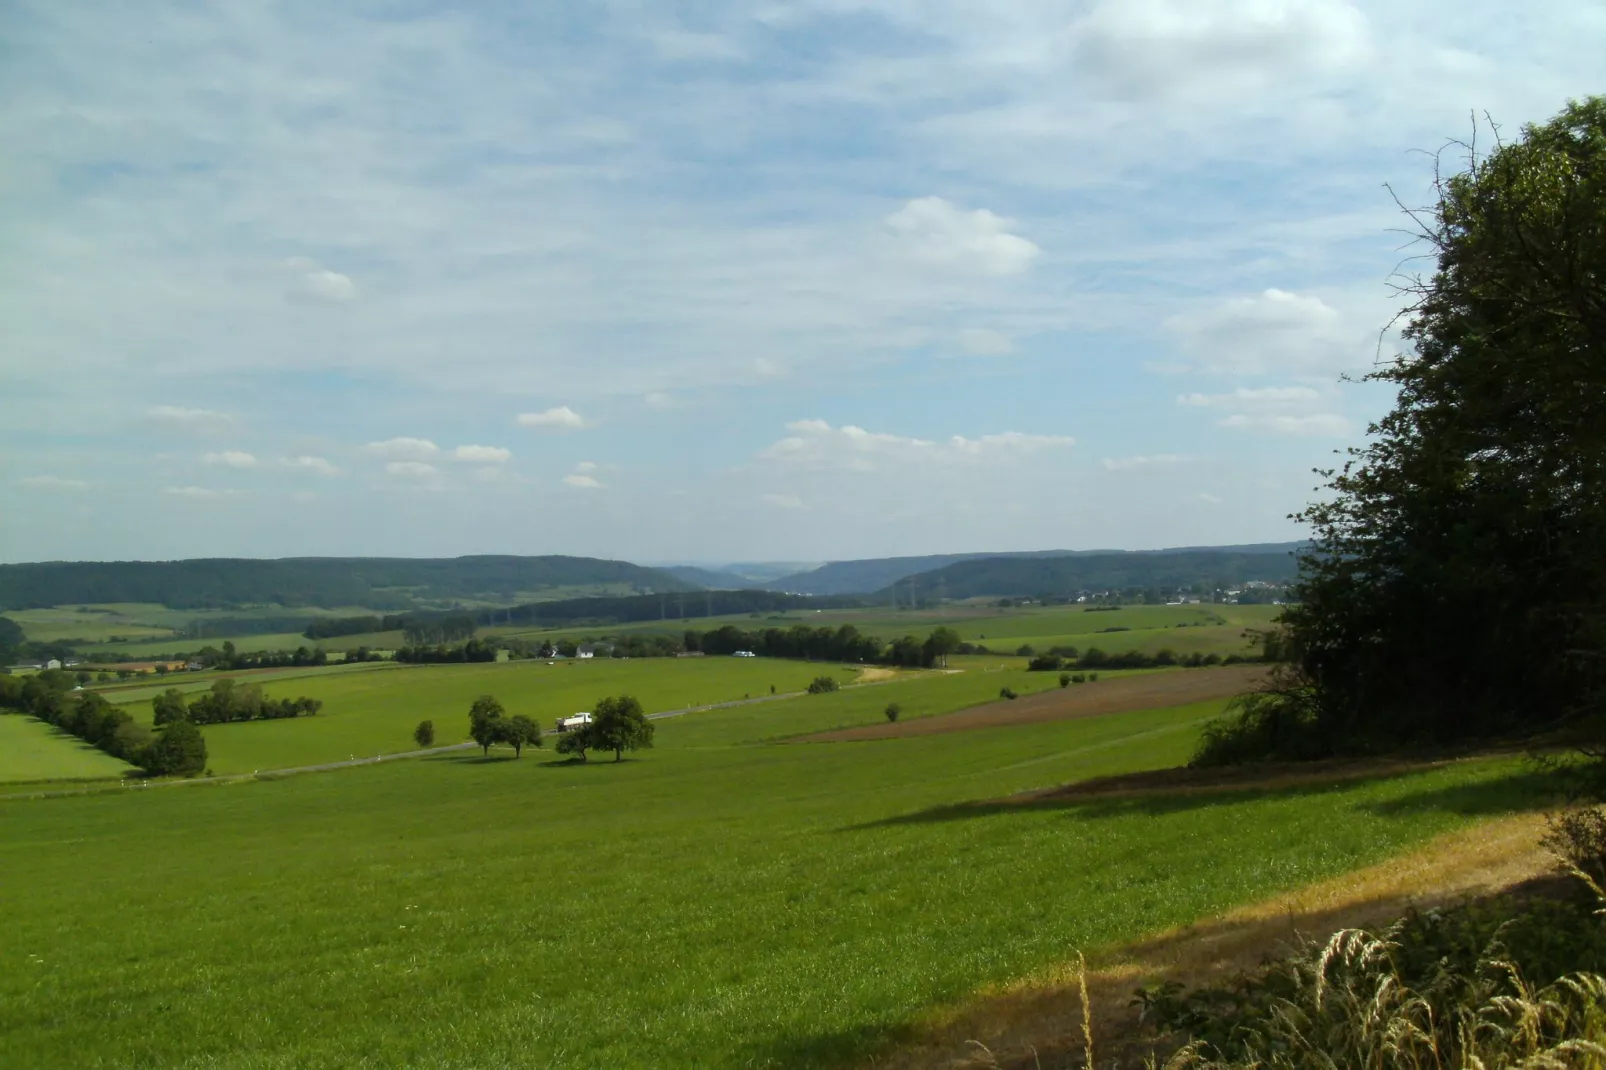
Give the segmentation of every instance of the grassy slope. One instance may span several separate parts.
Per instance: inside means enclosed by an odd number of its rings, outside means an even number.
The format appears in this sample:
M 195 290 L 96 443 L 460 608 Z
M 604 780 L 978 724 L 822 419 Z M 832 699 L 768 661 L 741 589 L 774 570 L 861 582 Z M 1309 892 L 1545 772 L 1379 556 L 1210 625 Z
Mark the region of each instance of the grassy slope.
M 118 777 L 132 767 L 39 720 L 19 714 L 0 714 L 0 782 L 19 781 L 67 780 Z
M 263 783 L 5 804 L 0 843 L 11 967 L 0 975 L 0 1064 L 39 1066 L 822 1066 L 866 1053 L 923 1010 L 1063 960 L 1073 948 L 1111 944 L 1353 867 L 1513 802 L 1507 765 L 1473 765 L 1388 781 L 1217 798 L 1106 802 L 888 822 L 938 806 L 1044 784 L 1171 763 L 1185 755 L 1205 707 L 875 744 L 753 747 L 740 742 L 770 733 L 763 705 L 660 723 L 658 748 L 631 762 L 573 767 L 453 756 Z

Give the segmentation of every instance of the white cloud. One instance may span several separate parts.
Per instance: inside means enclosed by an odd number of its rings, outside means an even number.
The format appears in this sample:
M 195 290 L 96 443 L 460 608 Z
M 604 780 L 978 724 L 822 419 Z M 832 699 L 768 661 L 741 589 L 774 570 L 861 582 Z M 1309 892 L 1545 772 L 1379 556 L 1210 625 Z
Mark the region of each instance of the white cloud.
M 804 508 L 804 502 L 796 495 L 777 493 L 765 493 L 760 495 L 758 500 L 763 503 L 779 509 L 792 510 L 798 510 Z
M 1233 299 L 1203 311 L 1173 316 L 1165 322 L 1166 328 L 1178 338 L 1185 352 L 1197 356 L 1209 370 L 1251 374 L 1270 372 L 1328 372 L 1354 366 L 1374 355 L 1365 331 L 1351 325 L 1340 312 L 1316 296 L 1304 296 L 1273 288 L 1255 297 Z
M 570 487 L 582 489 L 598 489 L 602 487 L 601 483 L 591 476 L 582 474 L 568 474 L 563 479 L 563 483 Z
M 959 347 L 966 354 L 978 356 L 994 356 L 1012 354 L 1016 349 L 1014 340 L 1006 333 L 984 328 L 968 328 L 960 331 L 957 338 Z
M 1364 62 L 1369 51 L 1367 18 L 1346 0 L 1102 0 L 1073 29 L 1073 64 L 1116 96 L 1135 98 L 1216 92 L 1252 92 L 1272 80 L 1308 80 L 1345 71 Z
M 575 471 L 579 473 L 589 473 L 597 470 L 598 466 L 595 462 L 587 461 L 580 461 L 574 467 Z
M 900 463 L 912 461 L 938 465 L 985 456 L 1022 455 L 1075 445 L 1073 437 L 1006 432 L 984 435 L 974 439 L 956 435 L 943 442 L 870 431 L 853 425 L 833 427 L 824 420 L 811 419 L 791 422 L 786 427 L 795 433 L 774 443 L 759 453 L 759 459 L 806 468 L 844 468 L 857 471 L 873 471 L 884 461 Z
M 210 410 L 164 405 L 149 408 L 146 414 L 147 421 L 162 428 L 197 433 L 215 433 L 228 430 L 233 424 L 232 417 L 224 413 Z
M 419 479 L 434 477 L 437 473 L 437 469 L 432 465 L 418 461 L 393 461 L 386 464 L 385 469 L 388 474 L 404 478 Z
M 71 491 L 84 490 L 90 486 L 86 481 L 61 477 L 49 474 L 41 474 L 22 478 L 18 481 L 21 486 L 32 489 Z
M 349 276 L 324 268 L 315 261 L 304 257 L 296 257 L 285 261 L 284 266 L 295 276 L 289 296 L 297 299 L 333 303 L 342 303 L 352 301 L 356 295 L 355 285 Z
M 519 414 L 516 421 L 520 426 L 545 430 L 565 431 L 582 429 L 588 426 L 585 420 L 568 406 L 564 405 L 536 413 L 527 413 Z
M 196 500 L 214 500 L 237 493 L 231 490 L 227 491 L 201 487 L 193 486 L 170 486 L 165 489 L 165 493 L 172 496 Z
M 1238 388 L 1230 393 L 1206 395 L 1199 392 L 1178 396 L 1178 404 L 1195 407 L 1262 407 L 1271 408 L 1300 407 L 1319 402 L 1323 396 L 1312 387 L 1288 387 Z
M 1196 494 L 1196 499 L 1210 505 L 1222 505 L 1223 499 L 1207 492 L 1200 492 Z
M 1330 412 L 1305 415 L 1262 415 L 1234 414 L 1218 422 L 1222 427 L 1265 431 L 1278 434 L 1305 436 L 1341 436 L 1350 433 L 1350 423 L 1345 417 Z
M 1025 272 L 1040 253 L 1039 246 L 1009 231 L 1015 222 L 983 209 L 964 211 L 943 198 L 929 196 L 912 200 L 886 218 L 886 223 L 910 258 L 929 265 L 966 270 L 989 275 L 1010 275 Z
M 1152 467 L 1173 465 L 1184 461 L 1183 457 L 1173 454 L 1158 454 L 1154 455 L 1141 455 L 1124 458 L 1102 458 L 1100 463 L 1107 471 L 1129 471 Z
M 333 477 L 340 474 L 340 469 L 323 457 L 315 456 L 302 455 L 286 458 L 280 463 L 285 467 L 314 473 L 326 477 Z
M 1018 453 L 1033 452 L 1043 449 L 1071 447 L 1075 445 L 1075 439 L 1068 436 L 1028 434 L 1019 432 L 1005 432 L 997 434 L 984 435 L 977 439 L 967 439 L 962 436 L 953 436 L 949 441 L 950 447 L 956 452 L 974 456 L 990 451 L 1005 450 Z
M 387 440 L 372 442 L 362 447 L 362 451 L 367 455 L 389 460 L 408 461 L 422 461 L 431 459 L 440 453 L 440 448 L 431 440 L 407 437 L 399 437 Z
M 241 451 L 230 450 L 219 452 L 210 452 L 203 455 L 203 462 L 208 464 L 219 465 L 240 469 L 255 467 L 257 463 L 255 456 L 249 453 Z
M 511 457 L 511 451 L 505 448 L 479 445 L 459 445 L 453 452 L 453 456 L 456 460 L 489 464 L 498 464 L 508 461 Z

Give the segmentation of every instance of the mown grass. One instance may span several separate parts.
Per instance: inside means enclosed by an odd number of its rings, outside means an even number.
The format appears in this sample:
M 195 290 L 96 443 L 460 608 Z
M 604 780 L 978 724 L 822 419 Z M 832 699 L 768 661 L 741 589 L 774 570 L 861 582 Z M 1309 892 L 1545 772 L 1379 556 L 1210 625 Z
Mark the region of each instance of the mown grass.
M 1042 807 L 956 809 L 952 804 L 1036 786 L 1178 762 L 1189 750 L 1207 705 L 1079 721 L 858 745 L 756 746 L 738 742 L 766 733 L 764 705 L 660 722 L 658 748 L 626 763 L 580 766 L 448 756 L 268 782 L 4 804 L 0 851 L 9 968 L 0 975 L 0 1066 L 429 1067 L 824 1066 L 868 1055 L 928 1009 L 1094 949 L 1373 861 L 1427 836 L 1523 802 L 1509 762 L 1476 763 L 1390 780 L 1202 799 L 1175 797 Z
M 322 712 L 309 718 L 205 726 L 210 768 L 218 774 L 245 773 L 415 750 L 412 732 L 421 719 L 435 722 L 437 746 L 468 739 L 468 708 L 479 694 L 495 695 L 511 714 L 524 713 L 549 728 L 556 718 L 591 708 L 600 697 L 627 693 L 636 696 L 650 713 L 768 694 L 772 683 L 780 693 L 802 690 L 813 677 L 830 672 L 847 684 L 857 672 L 831 665 L 764 659 L 706 658 L 680 659 L 529 661 L 468 665 L 388 667 L 381 671 L 348 671 L 276 681 L 261 680 L 270 697 L 306 695 L 324 702 Z M 127 700 L 122 708 L 149 724 L 154 716 L 148 697 Z
M 0 713 L 0 782 L 93 779 L 118 777 L 131 769 L 129 765 L 40 720 L 20 714 Z

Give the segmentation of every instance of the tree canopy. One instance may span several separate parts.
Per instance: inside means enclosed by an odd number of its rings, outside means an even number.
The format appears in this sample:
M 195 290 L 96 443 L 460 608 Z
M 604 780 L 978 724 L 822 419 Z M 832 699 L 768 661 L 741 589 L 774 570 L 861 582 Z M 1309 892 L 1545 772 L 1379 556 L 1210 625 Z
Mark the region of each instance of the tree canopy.
M 655 725 L 645 717 L 640 701 L 631 696 L 624 695 L 600 700 L 594 710 L 591 724 L 579 730 L 587 734 L 589 746 L 596 750 L 614 750 L 616 761 L 621 760 L 624 751 L 652 748 Z
M 1407 739 L 1451 740 L 1494 733 L 1528 732 L 1599 712 L 1606 678 L 1606 320 L 1606 99 L 1591 97 L 1483 155 L 1469 150 L 1466 169 L 1439 180 L 1437 205 L 1414 216 L 1436 262 L 1432 274 L 1408 281 L 1405 337 L 1412 347 L 1366 377 L 1398 389 L 1397 402 L 1339 470 L 1326 472 L 1328 496 L 1300 514 L 1316 537 L 1301 562 L 1300 600 L 1281 617 L 1293 664 L 1270 692 L 1250 699 L 1235 730 L 1218 729 L 1201 758 L 1247 752 L 1318 753 L 1385 746 Z

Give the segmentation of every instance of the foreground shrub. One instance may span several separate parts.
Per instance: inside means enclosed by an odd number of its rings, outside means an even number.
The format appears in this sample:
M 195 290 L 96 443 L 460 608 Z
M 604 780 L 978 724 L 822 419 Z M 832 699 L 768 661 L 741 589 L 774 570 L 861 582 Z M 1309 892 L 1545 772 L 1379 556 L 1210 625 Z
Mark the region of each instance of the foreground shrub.
M 1318 1068 L 1600 1067 L 1606 1056 L 1606 980 L 1597 971 L 1606 965 L 1606 934 L 1591 902 L 1543 900 L 1519 904 L 1507 901 L 1410 914 L 1379 937 L 1357 929 L 1340 932 L 1324 943 L 1308 942 L 1296 953 L 1226 985 L 1189 991 L 1174 983 L 1139 990 L 1144 1021 L 1187 1042 L 1166 1065 L 1169 1070 L 1246 1070 L 1251 1067 Z
M 1552 852 L 1571 867 L 1587 875 L 1599 885 L 1606 885 L 1606 811 L 1599 807 L 1577 807 L 1550 817 L 1547 822 L 1548 830 L 1543 842 Z
M 1069 673 L 1064 673 L 1062 672 L 1059 677 L 1059 686 L 1063 688 L 1067 687 L 1072 681 L 1072 675 Z
M 432 720 L 424 720 L 414 729 L 413 738 L 419 748 L 430 748 L 435 742 L 435 732 Z
M 1019 696 L 1012 688 L 1006 685 L 999 692 L 1001 698 L 1011 700 L 1015 699 Z
M 806 689 L 809 694 L 817 694 L 835 692 L 839 690 L 838 681 L 833 677 L 826 675 L 821 675 L 812 680 Z
M 888 722 L 893 723 L 897 722 L 901 713 L 901 706 L 895 702 L 889 704 L 885 709 L 884 713 Z

